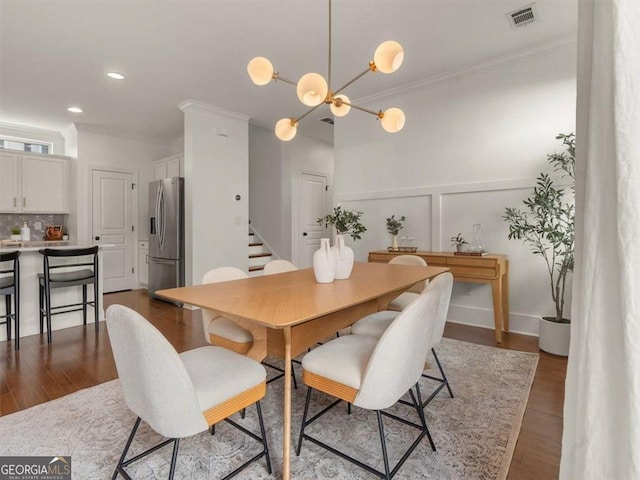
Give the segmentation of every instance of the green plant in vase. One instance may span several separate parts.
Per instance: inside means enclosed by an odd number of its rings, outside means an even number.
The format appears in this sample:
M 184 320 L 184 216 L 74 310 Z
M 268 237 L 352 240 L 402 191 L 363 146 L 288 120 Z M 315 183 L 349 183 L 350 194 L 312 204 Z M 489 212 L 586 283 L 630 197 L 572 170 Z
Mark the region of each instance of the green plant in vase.
M 362 238 L 362 234 L 368 229 L 359 221 L 364 212 L 353 210 L 343 210 L 340 206 L 336 206 L 332 214 L 328 214 L 323 217 L 318 218 L 317 223 L 326 227 L 327 229 L 330 224 L 334 227 L 338 235 L 349 235 L 354 241 Z
M 456 251 L 459 252 L 463 252 L 465 247 L 463 246 L 468 244 L 468 243 L 464 238 L 461 233 L 460 231 L 457 235 L 450 238 L 451 244 L 451 245 L 456 247 Z
M 10 239 L 15 241 L 17 240 L 21 240 L 21 228 L 18 226 L 12 226 L 10 230 L 11 234 Z
M 406 221 L 406 217 L 402 216 L 398 219 L 395 218 L 395 215 L 391 215 L 393 216 L 386 218 L 386 225 L 388 233 L 393 236 L 392 249 L 398 249 L 398 245 L 397 238 L 399 231 L 404 227 L 403 222 Z

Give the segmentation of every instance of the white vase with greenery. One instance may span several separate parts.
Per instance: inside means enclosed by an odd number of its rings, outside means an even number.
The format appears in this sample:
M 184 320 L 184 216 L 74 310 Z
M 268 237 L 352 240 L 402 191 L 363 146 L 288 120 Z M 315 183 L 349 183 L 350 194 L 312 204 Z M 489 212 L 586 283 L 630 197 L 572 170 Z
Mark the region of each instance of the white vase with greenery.
M 404 227 L 403 223 L 406 219 L 406 217 L 402 216 L 398 219 L 395 218 L 395 215 L 391 215 L 393 216 L 386 218 L 386 224 L 387 230 L 392 236 L 392 250 L 398 250 L 398 237 L 399 231 Z
M 334 245 L 332 249 L 335 255 L 336 269 L 335 279 L 348 279 L 353 268 L 354 258 L 354 251 L 344 243 L 344 236 L 349 235 L 354 240 L 360 239 L 366 228 L 360 221 L 363 212 L 352 210 L 344 210 L 338 205 L 332 213 L 318 219 L 317 224 L 324 225 L 326 229 L 330 225 L 334 226 L 336 234 Z
M 570 320 L 564 317 L 565 298 L 568 274 L 573 271 L 574 263 L 575 209 L 574 205 L 575 191 L 575 134 L 559 134 L 556 138 L 562 141 L 565 152 L 548 155 L 548 162 L 561 177 L 566 180 L 570 188 L 569 192 L 559 187 L 549 174 L 541 173 L 538 177 L 533 193 L 523 202 L 526 208 L 522 210 L 515 208 L 506 208 L 503 218 L 509 225 L 509 239 L 520 239 L 526 244 L 530 246 L 533 253 L 540 256 L 545 260 L 552 299 L 555 305 L 555 315 L 540 318 L 539 349 L 557 355 L 568 356 L 570 337 Z

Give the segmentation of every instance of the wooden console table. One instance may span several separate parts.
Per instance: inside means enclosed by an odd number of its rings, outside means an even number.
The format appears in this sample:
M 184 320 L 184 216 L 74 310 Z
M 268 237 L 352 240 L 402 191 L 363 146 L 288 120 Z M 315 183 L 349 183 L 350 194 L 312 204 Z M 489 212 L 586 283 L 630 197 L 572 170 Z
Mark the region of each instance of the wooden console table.
M 368 262 L 386 263 L 395 256 L 409 254 L 418 256 L 424 259 L 428 266 L 448 267 L 456 281 L 475 283 L 491 283 L 492 291 L 496 342 L 501 344 L 502 336 L 502 331 L 509 332 L 509 303 L 508 260 L 505 254 L 490 254 L 483 256 L 471 256 L 455 255 L 451 252 L 426 252 L 420 251 L 412 253 L 403 252 L 373 251 L 368 254 Z

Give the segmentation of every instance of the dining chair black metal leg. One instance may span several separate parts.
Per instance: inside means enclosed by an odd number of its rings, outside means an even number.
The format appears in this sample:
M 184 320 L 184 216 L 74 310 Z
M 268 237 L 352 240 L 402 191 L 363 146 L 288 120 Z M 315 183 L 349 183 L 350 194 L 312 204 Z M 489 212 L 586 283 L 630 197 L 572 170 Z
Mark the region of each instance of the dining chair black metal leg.
M 87 321 L 87 285 L 85 284 L 83 285 L 82 286 L 82 304 L 83 320 L 83 324 L 86 325 Z
M 141 418 L 138 417 L 131 432 L 124 449 L 113 473 L 111 480 L 115 480 L 117 478 L 119 471 L 122 467 L 122 465 L 126 457 L 127 453 L 134 438 L 137 430 L 141 422 Z
M 263 445 L 263 450 L 266 457 L 267 471 L 270 475 L 272 472 L 272 470 L 268 445 L 264 424 L 260 401 L 256 401 L 256 406 L 261 434 L 262 441 Z
M 429 430 L 426 421 L 426 417 L 424 412 L 424 408 L 421 397 L 420 388 L 418 383 L 416 383 L 416 397 L 413 396 L 413 393 L 410 389 L 411 396 L 414 402 L 415 407 L 417 411 L 432 449 L 432 451 L 436 452 L 436 447 Z
M 94 300 L 93 304 L 94 308 L 94 312 L 95 330 L 96 335 L 99 334 L 99 312 L 100 314 L 99 305 L 98 280 L 97 275 L 93 284 Z
M 11 322 L 12 318 L 11 299 L 11 295 L 5 295 L 5 302 L 6 312 L 5 310 L 6 315 L 5 320 L 6 318 L 6 331 L 7 341 L 11 339 Z
M 43 334 L 44 330 L 44 321 L 43 312 L 44 304 L 44 289 L 41 283 L 39 286 L 39 314 L 40 330 L 40 334 Z
M 299 436 L 298 442 L 296 450 L 296 456 L 299 456 L 300 454 L 303 438 L 306 421 L 308 413 L 311 395 L 313 389 L 308 386 L 304 409 Z
M 381 411 L 380 410 L 376 410 L 378 421 L 379 431 L 380 437 L 383 456 L 383 461 L 385 472 L 385 480 L 391 480 L 390 472 L 389 463 L 387 452 L 386 443 L 384 435 L 384 430 Z
M 173 480 L 174 477 L 177 460 L 179 445 L 180 440 L 181 439 L 177 438 L 174 441 L 174 445 L 171 462 L 169 476 L 169 480 Z
M 45 311 L 46 321 L 47 337 L 47 341 L 49 344 L 52 343 L 52 334 L 51 329 L 52 331 L 51 314 L 51 290 L 45 282 L 44 294 L 45 300 Z
M 292 359 L 291 364 L 291 369 L 293 384 L 295 390 L 296 388 L 296 391 L 298 387 L 296 378 L 295 373 L 294 366 L 294 362 Z
M 19 350 L 20 332 L 20 274 L 19 263 L 17 263 L 15 272 L 16 278 L 14 296 L 14 301 L 15 305 L 14 312 L 14 321 L 15 329 L 14 327 L 15 338 L 14 347 L 16 351 Z
M 451 398 L 454 398 L 454 395 L 450 386 L 447 378 L 442 367 L 435 350 L 435 348 L 432 348 L 432 353 L 433 355 L 440 372 L 443 380 L 445 384 Z

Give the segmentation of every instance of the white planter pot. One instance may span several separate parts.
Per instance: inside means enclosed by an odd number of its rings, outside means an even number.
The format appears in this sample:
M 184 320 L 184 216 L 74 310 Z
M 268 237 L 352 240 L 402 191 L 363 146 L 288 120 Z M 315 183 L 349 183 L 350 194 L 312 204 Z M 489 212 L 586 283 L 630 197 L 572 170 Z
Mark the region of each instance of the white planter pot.
M 569 352 L 570 338 L 570 323 L 559 323 L 540 318 L 539 323 L 539 348 L 548 353 L 561 356 L 568 356 Z
M 336 235 L 336 240 L 335 244 L 331 249 L 334 253 L 336 260 L 335 279 L 348 279 L 353 268 L 354 260 L 354 253 L 352 249 L 344 244 L 344 235 Z
M 321 283 L 332 283 L 335 277 L 336 261 L 335 254 L 330 246 L 329 238 L 322 238 L 319 249 L 313 253 L 313 269 L 316 282 Z
M 22 238 L 21 234 L 11 234 L 10 236 L 10 240 L 15 241 L 21 241 L 22 239 Z

